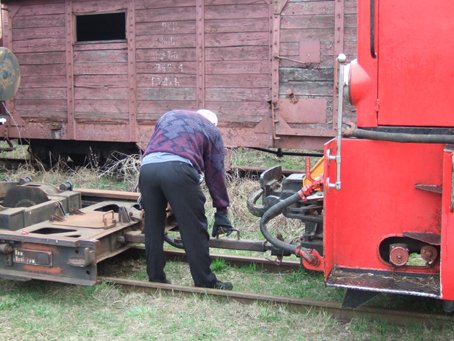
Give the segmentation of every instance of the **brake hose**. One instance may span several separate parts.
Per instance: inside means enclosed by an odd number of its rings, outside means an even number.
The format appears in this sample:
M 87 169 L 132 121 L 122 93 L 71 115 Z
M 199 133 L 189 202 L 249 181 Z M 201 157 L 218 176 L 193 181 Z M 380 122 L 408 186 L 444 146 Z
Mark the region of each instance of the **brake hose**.
M 265 239 L 269 242 L 276 247 L 292 254 L 295 254 L 297 250 L 297 246 L 278 239 L 272 236 L 265 225 L 272 219 L 279 215 L 284 209 L 302 199 L 297 191 L 296 193 L 272 206 L 262 215 L 260 222 L 260 230 Z

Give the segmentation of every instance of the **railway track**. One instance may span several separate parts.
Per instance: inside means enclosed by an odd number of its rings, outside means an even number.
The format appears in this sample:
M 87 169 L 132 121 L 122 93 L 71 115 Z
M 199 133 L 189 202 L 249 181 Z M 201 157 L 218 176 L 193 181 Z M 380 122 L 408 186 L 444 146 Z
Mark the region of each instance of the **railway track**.
M 300 262 L 296 261 L 286 260 L 270 259 L 261 257 L 257 257 L 241 256 L 225 254 L 211 253 L 210 255 L 212 259 L 221 259 L 231 264 L 237 265 L 239 266 L 244 265 L 253 264 L 270 272 L 279 272 L 297 270 L 301 268 Z M 180 261 L 185 261 L 186 256 L 184 251 L 174 250 L 167 250 L 165 251 L 167 259 L 170 259 Z
M 97 278 L 99 282 L 108 283 L 119 287 L 128 292 L 141 292 L 151 294 L 157 293 L 184 297 L 193 295 L 208 296 L 222 300 L 227 299 L 246 304 L 269 304 L 301 313 L 314 312 L 324 312 L 341 321 L 349 321 L 354 318 L 363 318 L 382 321 L 401 326 L 420 324 L 431 326 L 451 325 L 454 321 L 454 316 L 438 313 L 432 313 L 401 310 L 392 310 L 374 307 L 344 308 L 340 302 L 315 300 L 306 298 L 300 298 L 234 291 L 228 291 L 169 284 L 157 283 L 104 275 Z M 239 266 L 247 264 L 255 264 L 260 268 L 270 272 L 282 272 L 296 270 L 301 266 L 297 261 L 287 261 L 277 262 L 261 257 L 251 257 L 222 254 L 211 254 L 212 259 L 222 259 L 230 264 Z M 165 250 L 168 260 L 185 261 L 185 252 L 177 250 Z
M 288 297 L 277 296 L 245 292 L 229 291 L 176 285 L 150 282 L 112 277 L 99 277 L 100 282 L 109 283 L 120 287 L 126 291 L 142 292 L 151 294 L 162 293 L 181 296 L 194 295 L 208 296 L 223 299 L 229 299 L 246 304 L 260 303 L 283 307 L 304 313 L 311 312 L 325 312 L 342 321 L 348 321 L 354 318 L 364 318 L 383 321 L 393 324 L 401 325 L 422 324 L 429 326 L 453 324 L 454 317 L 441 314 L 432 314 L 363 307 L 354 309 L 350 308 L 343 308 L 340 303 L 334 302 Z
M 93 276 L 93 282 L 104 282 L 113 284 L 121 287 L 125 290 L 131 290 L 152 293 L 161 292 L 176 295 L 208 295 L 223 299 L 229 299 L 245 303 L 265 303 L 303 312 L 322 311 L 342 320 L 349 320 L 353 318 L 366 318 L 385 321 L 395 324 L 403 325 L 415 323 L 429 325 L 452 324 L 454 320 L 452 316 L 434 313 L 407 311 L 400 311 L 366 307 L 353 309 L 342 307 L 341 303 L 337 302 L 318 301 L 304 298 L 286 297 L 247 292 L 228 291 L 158 283 L 153 283 L 109 276 L 98 276 Z M 212 258 L 220 258 L 235 264 L 255 264 L 269 271 L 278 271 L 295 270 L 300 266 L 299 262 L 286 260 L 276 261 L 258 257 L 246 257 L 231 255 L 216 255 Z M 95 202 L 113 198 L 131 202 L 137 201 L 137 193 L 96 190 L 75 189 L 82 194 L 83 201 Z M 230 240 L 235 249 L 244 250 L 261 251 L 265 244 L 252 241 Z M 132 243 L 128 247 L 142 242 L 143 235 L 138 230 L 130 230 L 120 236 L 124 243 Z M 185 255 L 181 250 L 166 251 L 168 256 L 175 259 L 184 259 Z M 226 240 L 221 238 L 210 241 L 210 246 L 221 248 L 226 245 Z

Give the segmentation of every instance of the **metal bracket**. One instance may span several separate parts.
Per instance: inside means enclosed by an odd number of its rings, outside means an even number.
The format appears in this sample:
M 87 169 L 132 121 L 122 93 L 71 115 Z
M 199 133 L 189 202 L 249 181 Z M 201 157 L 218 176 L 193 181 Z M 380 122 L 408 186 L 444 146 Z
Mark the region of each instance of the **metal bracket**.
M 95 251 L 87 247 L 83 249 L 83 252 L 82 257 L 73 257 L 69 258 L 67 264 L 71 266 L 84 268 L 95 263 L 96 261 L 96 255 Z

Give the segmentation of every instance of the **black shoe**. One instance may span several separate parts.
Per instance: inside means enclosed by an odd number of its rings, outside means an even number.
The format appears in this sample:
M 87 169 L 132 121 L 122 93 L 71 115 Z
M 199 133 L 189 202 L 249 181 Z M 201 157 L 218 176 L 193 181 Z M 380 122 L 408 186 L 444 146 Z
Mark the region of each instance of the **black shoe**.
M 215 289 L 224 290 L 232 290 L 233 288 L 233 284 L 230 282 L 224 282 L 217 280 L 214 286 Z

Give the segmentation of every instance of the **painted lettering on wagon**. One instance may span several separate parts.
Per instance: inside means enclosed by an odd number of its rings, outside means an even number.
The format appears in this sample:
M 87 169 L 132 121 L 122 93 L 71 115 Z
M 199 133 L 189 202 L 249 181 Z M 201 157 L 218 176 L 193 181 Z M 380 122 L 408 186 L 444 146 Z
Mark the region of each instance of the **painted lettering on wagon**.
M 13 256 L 13 262 L 15 263 L 28 265 L 45 266 L 52 266 L 52 253 L 48 251 L 43 251 L 20 249 L 15 249 Z
M 181 63 L 155 63 L 154 70 L 155 73 L 182 73 L 183 71 L 183 64 Z
M 163 29 L 163 31 L 170 32 L 175 32 L 178 26 L 178 23 L 176 22 L 162 22 L 161 25 Z
M 179 87 L 180 85 L 180 83 L 177 77 L 169 77 L 165 76 L 161 77 L 157 76 L 153 76 L 151 79 L 151 85 L 153 86 L 166 87 Z
M 14 253 L 14 261 L 15 263 L 28 264 L 35 265 L 36 263 L 34 259 L 29 259 L 25 257 L 24 253 L 20 250 L 15 250 Z
M 158 59 L 162 61 L 165 60 L 177 60 L 178 58 L 178 53 L 174 50 L 161 50 L 157 52 L 158 54 Z
M 161 35 L 163 36 L 159 36 L 157 39 L 158 44 L 165 47 L 170 46 L 174 46 L 176 45 L 176 41 L 175 36 L 171 35 Z

